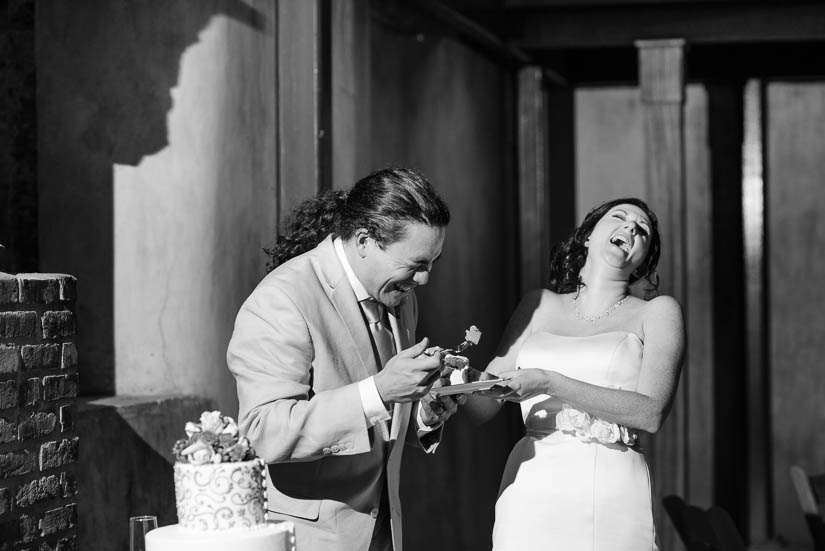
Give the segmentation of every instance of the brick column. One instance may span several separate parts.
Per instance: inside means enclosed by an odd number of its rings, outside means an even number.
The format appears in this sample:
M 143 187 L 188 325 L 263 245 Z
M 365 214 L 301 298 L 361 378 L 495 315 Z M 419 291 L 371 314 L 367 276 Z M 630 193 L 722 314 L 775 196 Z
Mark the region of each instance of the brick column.
M 24 274 L 12 275 L 0 273 L 0 551 L 68 551 L 76 549 L 76 500 L 75 463 L 78 453 L 78 439 L 74 423 L 78 390 L 77 354 L 74 342 L 75 322 L 73 309 L 75 297 L 75 277 L 56 274 Z

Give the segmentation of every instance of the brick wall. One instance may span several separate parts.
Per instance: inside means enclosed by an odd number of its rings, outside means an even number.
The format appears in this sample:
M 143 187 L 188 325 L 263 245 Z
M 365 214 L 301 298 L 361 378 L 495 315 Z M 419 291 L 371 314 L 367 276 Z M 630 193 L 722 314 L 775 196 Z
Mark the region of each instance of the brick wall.
M 74 465 L 78 455 L 78 438 L 74 423 L 78 390 L 77 354 L 74 342 L 75 322 L 73 310 L 75 297 L 75 277 L 56 274 L 24 274 L 12 275 L 0 273 L 0 551 L 68 551 L 76 549 L 76 510 L 77 488 Z

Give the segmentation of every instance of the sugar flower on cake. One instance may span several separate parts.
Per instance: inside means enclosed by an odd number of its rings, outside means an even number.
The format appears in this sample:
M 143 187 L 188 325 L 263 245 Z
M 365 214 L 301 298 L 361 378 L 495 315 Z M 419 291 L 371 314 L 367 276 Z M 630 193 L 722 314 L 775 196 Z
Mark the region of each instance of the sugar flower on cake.
M 179 439 L 173 447 L 173 454 L 177 462 L 199 465 L 246 461 L 255 458 L 255 453 L 247 438 L 240 436 L 236 422 L 230 417 L 222 415 L 220 411 L 207 411 L 202 414 L 198 423 L 188 421 L 185 426 L 186 438 Z

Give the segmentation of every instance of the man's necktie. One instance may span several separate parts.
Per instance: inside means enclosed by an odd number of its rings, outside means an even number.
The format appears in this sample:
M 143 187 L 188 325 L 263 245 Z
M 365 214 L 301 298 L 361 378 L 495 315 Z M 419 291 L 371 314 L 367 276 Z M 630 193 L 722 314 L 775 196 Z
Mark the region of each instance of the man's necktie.
M 388 360 L 395 355 L 395 348 L 391 328 L 390 328 L 385 306 L 378 302 L 370 299 L 359 302 L 367 319 L 368 325 L 379 360 L 379 369 L 383 368 Z

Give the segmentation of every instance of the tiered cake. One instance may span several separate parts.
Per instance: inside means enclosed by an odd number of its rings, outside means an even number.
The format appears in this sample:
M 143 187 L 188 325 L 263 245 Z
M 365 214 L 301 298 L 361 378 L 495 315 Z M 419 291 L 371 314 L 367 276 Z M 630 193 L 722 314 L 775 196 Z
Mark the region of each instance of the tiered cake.
M 246 437 L 239 437 L 235 421 L 214 411 L 202 413 L 200 423 L 186 423 L 187 438 L 177 441 L 173 450 L 176 460 L 174 470 L 176 501 L 179 524 L 153 530 L 146 535 L 146 551 L 225 551 L 237 549 L 248 551 L 295 551 L 294 526 L 288 522 L 267 523 L 265 513 L 263 464 L 255 455 Z

